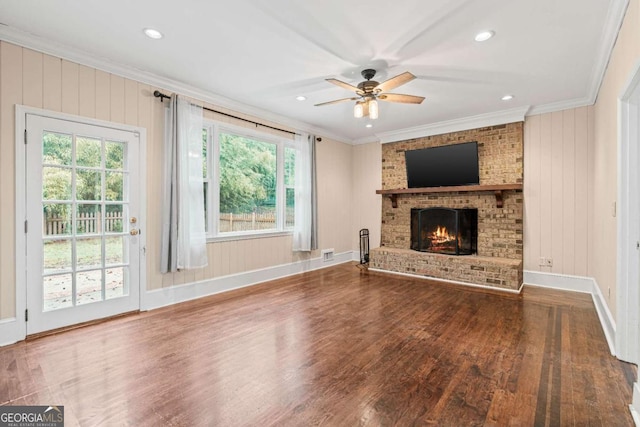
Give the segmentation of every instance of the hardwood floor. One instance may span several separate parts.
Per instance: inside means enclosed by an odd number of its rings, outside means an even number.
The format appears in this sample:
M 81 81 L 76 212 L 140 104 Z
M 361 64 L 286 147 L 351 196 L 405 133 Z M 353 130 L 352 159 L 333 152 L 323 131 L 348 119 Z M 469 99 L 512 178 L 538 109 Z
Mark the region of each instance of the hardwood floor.
M 590 296 L 528 287 L 520 297 L 380 273 L 361 271 L 349 263 L 276 281 L 246 290 L 211 297 L 0 348 L 0 404 L 56 404 L 65 406 L 66 425 L 195 426 L 283 426 L 426 425 L 451 426 L 479 425 L 496 426 L 590 425 L 619 426 L 634 425 L 628 409 L 636 368 L 611 357 Z

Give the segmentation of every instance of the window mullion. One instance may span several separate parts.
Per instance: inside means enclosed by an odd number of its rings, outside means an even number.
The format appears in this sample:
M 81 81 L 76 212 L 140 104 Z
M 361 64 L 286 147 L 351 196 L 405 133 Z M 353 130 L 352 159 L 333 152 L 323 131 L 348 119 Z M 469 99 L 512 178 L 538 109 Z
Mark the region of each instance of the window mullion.
M 213 236 L 219 236 L 219 229 L 220 187 L 220 179 L 219 156 L 220 151 L 219 142 L 219 127 L 215 125 L 210 126 L 211 132 L 212 147 L 211 172 L 211 176 L 213 183 L 210 196 L 211 208 L 211 228 Z
M 284 173 L 284 144 L 280 141 L 277 145 L 276 166 L 276 227 L 278 231 L 284 230 L 285 220 L 285 196 Z

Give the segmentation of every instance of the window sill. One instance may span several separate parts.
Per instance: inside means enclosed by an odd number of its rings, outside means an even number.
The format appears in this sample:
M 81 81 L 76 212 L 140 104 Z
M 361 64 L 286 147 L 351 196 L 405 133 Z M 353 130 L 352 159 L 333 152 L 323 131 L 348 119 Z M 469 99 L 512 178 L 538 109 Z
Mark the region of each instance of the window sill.
M 269 238 L 274 237 L 289 236 L 293 234 L 293 230 L 287 230 L 285 231 L 271 231 L 257 232 L 235 233 L 231 233 L 225 234 L 221 236 L 211 237 L 207 237 L 207 243 L 224 242 L 229 241 L 233 241 L 254 239 Z

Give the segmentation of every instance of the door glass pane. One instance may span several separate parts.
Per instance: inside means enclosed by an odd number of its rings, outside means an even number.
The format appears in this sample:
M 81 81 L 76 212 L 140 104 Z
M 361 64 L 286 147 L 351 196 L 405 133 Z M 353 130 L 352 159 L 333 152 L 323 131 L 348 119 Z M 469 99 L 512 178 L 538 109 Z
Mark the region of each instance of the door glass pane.
M 101 167 L 101 141 L 102 140 L 84 137 L 76 137 L 76 165 L 86 167 L 94 167 L 96 168 Z
M 79 305 L 101 301 L 102 299 L 102 270 L 94 270 L 90 271 L 80 272 L 76 274 L 76 287 L 77 291 L 76 296 L 76 304 Z
M 101 200 L 102 176 L 101 171 L 81 169 L 77 169 L 76 174 L 76 199 L 79 200 L 96 201 Z
M 106 201 L 123 201 L 124 187 L 124 182 L 125 174 L 118 172 L 106 172 L 106 182 L 107 186 L 106 191 Z
M 59 240 L 48 240 L 43 242 L 43 270 L 44 274 L 58 273 L 71 270 L 72 266 L 72 239 L 61 239 Z
M 124 144 L 120 142 L 115 142 L 107 141 L 105 144 L 105 149 L 106 153 L 105 160 L 105 167 L 108 169 L 115 169 L 120 170 L 124 169 Z
M 77 270 L 101 267 L 102 265 L 102 237 L 95 238 L 77 239 L 76 244 L 76 259 L 77 257 L 76 268 Z
M 84 234 L 97 234 L 101 232 L 102 228 L 102 224 L 101 205 L 97 204 L 78 204 L 76 207 L 76 233 L 81 235 Z
M 44 311 L 48 311 L 73 306 L 72 293 L 72 274 L 63 274 L 59 275 L 47 276 L 43 278 L 44 297 L 43 298 L 43 307 Z
M 71 222 L 71 215 L 72 211 L 71 204 L 49 204 L 45 203 L 43 206 L 43 236 L 69 235 L 72 231 Z
M 43 200 L 71 200 L 72 186 L 72 173 L 71 169 L 59 167 L 43 167 L 43 182 L 42 186 L 43 190 Z
M 106 205 L 105 224 L 105 233 L 122 233 L 125 229 L 124 225 L 126 221 L 126 216 L 124 210 L 125 205 L 116 205 Z
M 70 135 L 59 134 L 50 132 L 44 132 L 43 137 L 42 156 L 43 154 L 43 164 L 56 165 L 65 165 L 70 166 L 72 163 L 72 136 Z
M 123 296 L 128 295 L 128 289 L 125 285 L 128 281 L 128 267 L 120 267 L 118 268 L 110 268 L 105 270 L 106 280 L 106 299 L 116 298 Z
M 105 244 L 106 256 L 106 265 L 120 265 L 128 263 L 128 256 L 127 250 L 128 240 L 128 236 L 114 236 L 112 237 L 108 237 L 105 239 L 106 245 Z

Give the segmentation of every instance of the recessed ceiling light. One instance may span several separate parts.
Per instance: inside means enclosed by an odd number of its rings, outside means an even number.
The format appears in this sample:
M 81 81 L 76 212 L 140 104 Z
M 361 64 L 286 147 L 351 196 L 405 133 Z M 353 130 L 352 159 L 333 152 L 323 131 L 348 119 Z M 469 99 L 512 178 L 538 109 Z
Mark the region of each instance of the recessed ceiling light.
M 491 38 L 495 35 L 494 31 L 484 31 L 479 33 L 475 36 L 475 40 L 479 42 L 485 41 Z
M 163 34 L 159 31 L 152 28 L 145 28 L 143 31 L 146 36 L 153 39 L 159 39 L 163 38 Z
M 307 98 L 305 96 L 299 95 L 301 96 L 297 96 L 295 99 L 299 101 L 305 101 Z
M 371 128 L 374 126 L 370 123 L 368 123 L 364 126 L 367 128 Z
M 501 98 L 503 101 L 507 101 L 512 99 L 515 97 L 512 95 L 507 94 L 509 95 L 505 95 Z

